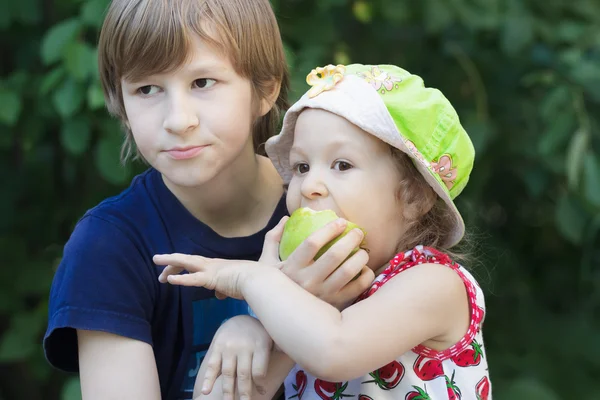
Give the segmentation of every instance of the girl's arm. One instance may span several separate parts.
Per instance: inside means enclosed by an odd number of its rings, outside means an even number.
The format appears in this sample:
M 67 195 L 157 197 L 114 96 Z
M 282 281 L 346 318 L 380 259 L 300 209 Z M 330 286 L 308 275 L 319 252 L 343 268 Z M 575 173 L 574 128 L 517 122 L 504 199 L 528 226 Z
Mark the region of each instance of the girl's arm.
M 161 399 L 158 375 L 153 350 L 149 344 L 136 340 L 100 331 L 77 330 L 79 366 L 82 396 L 82 400 L 104 400 L 137 399 L 157 400 Z
M 165 269 L 168 273 L 182 267 L 192 273 L 185 275 L 172 275 L 167 278 L 170 283 L 194 286 L 204 286 L 247 301 L 277 345 L 294 360 L 314 375 L 329 381 L 343 381 L 379 368 L 421 343 L 434 340 L 447 348 L 465 334 L 469 324 L 469 306 L 466 288 L 458 274 L 448 267 L 435 264 L 424 264 L 413 267 L 395 276 L 370 297 L 342 311 L 311 295 L 293 282 L 279 270 L 263 264 L 228 260 L 208 259 L 202 257 L 175 254 L 155 256 L 155 263 L 172 266 Z

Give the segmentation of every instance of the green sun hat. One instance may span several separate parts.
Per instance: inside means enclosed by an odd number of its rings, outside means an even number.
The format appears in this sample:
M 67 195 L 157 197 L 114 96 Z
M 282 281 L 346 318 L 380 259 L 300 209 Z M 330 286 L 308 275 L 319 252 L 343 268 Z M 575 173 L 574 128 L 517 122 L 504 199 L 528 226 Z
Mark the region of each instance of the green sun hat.
M 267 154 L 286 183 L 290 181 L 292 173 L 289 163 L 289 153 L 292 145 L 296 121 L 301 111 L 306 108 L 322 109 L 339 115 L 363 130 L 407 154 L 428 183 L 449 206 L 455 217 L 454 229 L 444 245 L 450 248 L 463 238 L 465 228 L 463 220 L 453 201 L 461 192 L 467 184 L 473 165 L 475 153 L 471 140 L 462 126 L 455 110 L 447 98 L 438 89 L 425 87 L 422 78 L 394 65 L 369 65 L 353 64 L 347 66 L 339 65 L 313 69 L 307 77 L 307 83 L 313 87 L 286 112 L 281 133 L 269 139 L 266 144 Z

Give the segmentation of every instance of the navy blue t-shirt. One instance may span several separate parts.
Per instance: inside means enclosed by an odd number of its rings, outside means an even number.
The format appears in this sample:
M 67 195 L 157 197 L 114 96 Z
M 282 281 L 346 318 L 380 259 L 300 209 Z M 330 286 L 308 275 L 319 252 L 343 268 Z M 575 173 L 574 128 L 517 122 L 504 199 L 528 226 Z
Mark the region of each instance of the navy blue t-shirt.
M 159 283 L 157 278 L 162 269 L 152 262 L 153 255 L 176 252 L 222 258 L 257 260 L 261 253 L 264 236 L 287 213 L 283 196 L 266 227 L 254 235 L 238 238 L 223 238 L 192 216 L 165 186 L 160 174 L 152 168 L 133 179 L 130 187 L 117 196 L 107 199 L 86 213 L 77 224 L 64 249 L 63 258 L 54 278 L 50 295 L 48 328 L 44 340 L 44 348 L 47 359 L 53 366 L 66 371 L 78 371 L 76 329 L 104 331 L 146 342 L 153 346 L 163 399 L 191 399 L 194 382 L 201 362 L 217 329 L 223 321 L 233 316 L 250 313 L 246 302 L 232 299 L 216 300 L 214 292 L 205 289 L 174 286 Z

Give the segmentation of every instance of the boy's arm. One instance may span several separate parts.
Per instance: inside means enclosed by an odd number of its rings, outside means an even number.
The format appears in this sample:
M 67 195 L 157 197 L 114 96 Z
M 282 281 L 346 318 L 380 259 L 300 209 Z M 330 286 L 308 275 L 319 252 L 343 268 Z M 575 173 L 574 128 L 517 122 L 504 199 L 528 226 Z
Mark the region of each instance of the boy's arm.
M 82 400 L 101 400 L 134 399 L 161 400 L 159 381 L 156 364 L 152 347 L 144 342 L 104 332 L 97 331 L 77 330 L 79 363 L 82 396 Z

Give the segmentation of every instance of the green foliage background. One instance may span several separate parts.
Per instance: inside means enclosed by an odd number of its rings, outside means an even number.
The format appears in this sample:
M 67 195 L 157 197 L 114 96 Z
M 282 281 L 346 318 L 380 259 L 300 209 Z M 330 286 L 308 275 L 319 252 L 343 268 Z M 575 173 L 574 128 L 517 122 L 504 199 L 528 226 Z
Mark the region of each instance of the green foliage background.
M 597 0 L 319 0 L 273 0 L 284 39 L 293 76 L 294 100 L 306 89 L 304 77 L 313 67 L 330 63 L 395 63 L 424 77 L 426 84 L 440 88 L 456 106 L 477 150 L 476 165 L 470 184 L 457 201 L 475 237 L 477 264 L 475 271 L 487 293 L 486 341 L 495 399 L 552 399 L 600 398 L 600 326 L 598 316 L 600 296 L 600 5 Z M 106 114 L 96 67 L 96 42 L 107 0 L 0 0 L 1 61 L 0 66 L 0 253 L 3 259 L 0 269 L 0 399 L 78 399 L 78 379 L 52 370 L 45 362 L 40 344 L 45 327 L 50 283 L 70 231 L 83 212 L 107 196 L 118 193 L 141 166 L 122 168 L 118 160 L 122 136 L 118 123 Z

